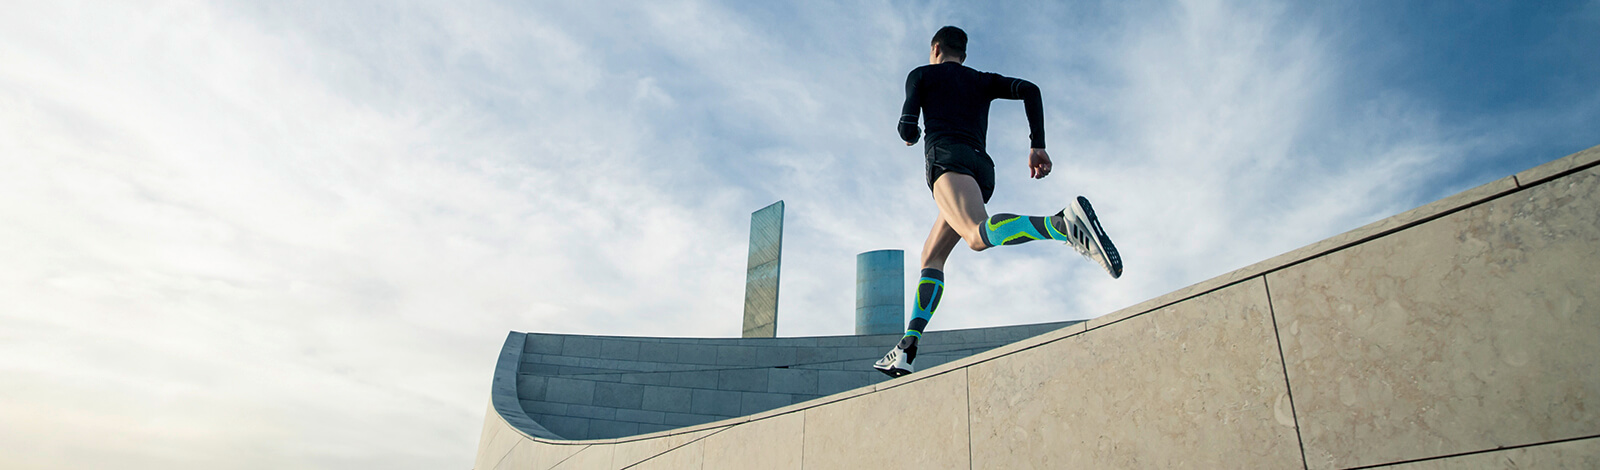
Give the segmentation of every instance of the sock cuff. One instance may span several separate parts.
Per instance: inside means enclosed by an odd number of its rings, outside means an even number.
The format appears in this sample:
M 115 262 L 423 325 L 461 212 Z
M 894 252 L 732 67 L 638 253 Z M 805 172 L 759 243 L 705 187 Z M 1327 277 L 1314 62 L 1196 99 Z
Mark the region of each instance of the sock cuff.
M 943 283 L 943 273 L 940 269 L 925 268 L 921 270 L 920 276 L 925 279 L 932 279 Z

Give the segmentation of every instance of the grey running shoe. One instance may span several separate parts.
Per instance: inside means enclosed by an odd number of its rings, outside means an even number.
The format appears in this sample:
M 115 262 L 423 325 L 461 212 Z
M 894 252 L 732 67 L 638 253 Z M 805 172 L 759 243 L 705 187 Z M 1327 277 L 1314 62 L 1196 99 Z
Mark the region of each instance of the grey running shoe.
M 1062 224 L 1056 228 L 1070 239 L 1069 244 L 1084 256 L 1100 265 L 1114 278 L 1119 278 L 1122 272 L 1122 263 L 1119 253 L 1101 226 L 1090 203 L 1085 197 L 1080 196 L 1056 215 L 1062 219 Z

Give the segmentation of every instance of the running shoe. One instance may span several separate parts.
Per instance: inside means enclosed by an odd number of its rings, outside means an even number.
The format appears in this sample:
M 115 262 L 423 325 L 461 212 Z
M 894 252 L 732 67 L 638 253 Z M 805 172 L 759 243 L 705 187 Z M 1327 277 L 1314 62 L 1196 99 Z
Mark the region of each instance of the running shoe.
M 1114 278 L 1119 278 L 1122 272 L 1122 262 L 1117 250 L 1099 222 L 1091 205 L 1085 197 L 1079 196 L 1067 207 L 1057 214 L 1062 225 L 1055 227 L 1070 239 L 1067 243 L 1088 259 L 1100 265 Z
M 915 371 L 912 365 L 915 354 L 915 345 L 911 346 L 909 350 L 900 348 L 900 345 L 896 345 L 881 359 L 875 363 L 873 367 L 883 373 L 892 377 L 898 377 L 910 374 Z

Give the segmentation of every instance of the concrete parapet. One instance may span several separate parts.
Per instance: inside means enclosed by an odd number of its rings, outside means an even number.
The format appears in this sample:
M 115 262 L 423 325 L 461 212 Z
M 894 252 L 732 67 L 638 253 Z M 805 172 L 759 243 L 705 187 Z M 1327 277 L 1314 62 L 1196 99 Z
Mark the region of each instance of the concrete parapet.
M 519 379 L 502 377 L 509 359 L 503 351 L 475 468 L 987 468 L 1449 468 L 1515 465 L 1525 468 L 1595 468 L 1600 459 L 1600 338 L 1600 152 L 1597 147 L 1087 322 L 1066 325 L 893 380 L 877 382 L 772 409 L 643 435 L 577 441 L 549 437 L 502 403 L 507 392 L 515 403 Z M 884 452 L 884 435 L 894 435 L 895 453 Z M 507 351 L 527 347 L 507 340 Z

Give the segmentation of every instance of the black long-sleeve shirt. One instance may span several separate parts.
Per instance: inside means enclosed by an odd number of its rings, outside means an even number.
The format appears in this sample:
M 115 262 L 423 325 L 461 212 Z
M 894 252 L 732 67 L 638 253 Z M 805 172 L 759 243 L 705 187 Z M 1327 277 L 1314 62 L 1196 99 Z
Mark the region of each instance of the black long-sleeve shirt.
M 927 112 L 924 119 L 927 129 L 926 146 L 931 147 L 951 143 L 964 143 L 984 151 L 990 103 L 995 99 L 1023 100 L 1030 131 L 1030 148 L 1045 148 L 1043 108 L 1039 88 L 1028 81 L 976 70 L 954 62 L 945 62 L 940 64 L 920 66 L 909 73 L 906 84 L 906 95 L 898 130 L 904 142 L 917 143 L 918 136 L 917 120 L 921 111 Z

